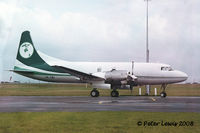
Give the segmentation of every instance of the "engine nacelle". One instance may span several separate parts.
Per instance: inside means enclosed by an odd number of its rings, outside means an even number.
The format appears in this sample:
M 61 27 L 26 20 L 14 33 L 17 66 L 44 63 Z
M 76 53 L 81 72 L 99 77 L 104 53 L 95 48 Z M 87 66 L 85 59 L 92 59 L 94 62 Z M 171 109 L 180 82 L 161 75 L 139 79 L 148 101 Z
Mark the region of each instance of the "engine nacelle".
M 113 71 L 109 71 L 105 73 L 105 76 L 106 82 L 110 83 L 113 82 L 117 82 L 127 80 L 128 76 L 128 74 L 126 70 L 111 70 Z
M 137 77 L 135 77 L 135 76 L 128 73 L 128 71 L 124 70 L 113 70 L 105 72 L 105 83 L 114 84 L 121 85 L 134 84 L 135 82 L 136 79 L 137 81 Z

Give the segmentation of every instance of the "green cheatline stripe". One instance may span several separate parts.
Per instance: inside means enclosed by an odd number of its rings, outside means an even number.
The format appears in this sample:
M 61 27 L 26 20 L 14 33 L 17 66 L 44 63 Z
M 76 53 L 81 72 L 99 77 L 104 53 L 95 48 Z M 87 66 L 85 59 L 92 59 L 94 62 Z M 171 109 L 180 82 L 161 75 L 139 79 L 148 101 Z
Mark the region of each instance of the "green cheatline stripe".
M 33 74 L 40 75 L 48 75 L 61 76 L 71 76 L 71 75 L 67 73 L 59 74 L 54 74 L 42 72 L 33 71 L 28 69 L 21 68 L 16 66 L 14 66 L 14 71 L 18 72 L 16 71 L 21 72 L 32 72 Z

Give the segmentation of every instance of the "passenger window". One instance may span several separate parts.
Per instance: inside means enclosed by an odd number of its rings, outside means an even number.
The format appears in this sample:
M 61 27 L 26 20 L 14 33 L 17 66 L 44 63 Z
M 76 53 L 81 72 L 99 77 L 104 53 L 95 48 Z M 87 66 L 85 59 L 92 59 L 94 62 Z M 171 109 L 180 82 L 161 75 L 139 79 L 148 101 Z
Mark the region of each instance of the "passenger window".
M 101 72 L 102 70 L 101 66 L 100 68 L 99 66 L 97 69 L 97 72 Z

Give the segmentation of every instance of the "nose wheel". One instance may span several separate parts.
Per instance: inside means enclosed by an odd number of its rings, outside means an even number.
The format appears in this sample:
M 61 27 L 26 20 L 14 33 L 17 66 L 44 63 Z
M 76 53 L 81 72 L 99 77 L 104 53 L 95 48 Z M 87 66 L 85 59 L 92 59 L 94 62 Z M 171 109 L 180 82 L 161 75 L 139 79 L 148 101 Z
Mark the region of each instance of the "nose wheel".
M 99 96 L 99 92 L 96 88 L 92 90 L 90 94 L 92 97 L 98 97 Z
M 166 92 L 162 92 L 161 91 L 160 96 L 164 98 L 165 97 L 167 96 Z
M 166 84 L 162 84 L 161 89 L 162 89 L 162 93 L 161 91 L 160 95 L 163 99 L 164 98 L 167 96 L 167 92 L 166 94 L 165 90 L 167 86 Z

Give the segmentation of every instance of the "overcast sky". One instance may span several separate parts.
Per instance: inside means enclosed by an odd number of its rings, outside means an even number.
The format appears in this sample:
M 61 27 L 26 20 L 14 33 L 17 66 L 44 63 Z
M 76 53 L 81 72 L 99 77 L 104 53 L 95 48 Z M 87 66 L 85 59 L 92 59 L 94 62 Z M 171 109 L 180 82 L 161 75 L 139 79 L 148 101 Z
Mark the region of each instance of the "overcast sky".
M 142 0 L 56 0 L 42 0 L 38 1 L 34 0 L 0 0 L 0 57 L 0 81 L 5 80 L 9 80 L 9 76 L 13 76 L 13 80 L 30 81 L 29 79 L 4 70 L 13 69 L 14 65 L 21 32 L 25 30 L 30 30 L 31 34 L 36 49 L 48 55 L 65 60 L 72 61 L 132 61 L 145 62 L 145 45 L 146 3 Z M 174 68 L 186 72 L 189 76 L 188 81 L 200 81 L 200 22 L 200 0 L 151 0 L 149 4 L 149 29 L 150 59 L 151 62 L 159 62 L 169 64 Z

